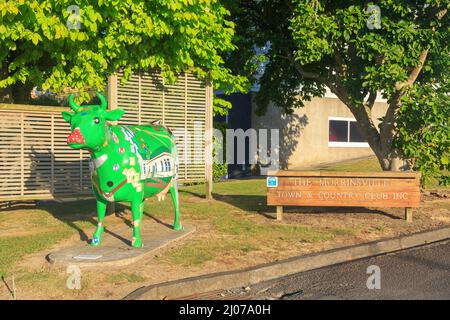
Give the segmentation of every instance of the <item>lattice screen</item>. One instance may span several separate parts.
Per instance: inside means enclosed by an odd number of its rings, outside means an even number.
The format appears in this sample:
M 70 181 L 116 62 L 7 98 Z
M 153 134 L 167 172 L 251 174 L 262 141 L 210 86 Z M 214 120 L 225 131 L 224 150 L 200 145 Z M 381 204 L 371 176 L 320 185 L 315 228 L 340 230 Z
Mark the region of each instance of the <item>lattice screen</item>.
M 73 150 L 67 146 L 66 140 L 71 128 L 61 117 L 61 112 L 70 108 L 0 104 L 0 201 L 63 198 L 74 198 L 92 196 L 88 157 L 88 152 Z M 212 89 L 188 74 L 182 74 L 174 85 L 163 86 L 162 79 L 158 74 L 145 74 L 135 75 L 124 85 L 120 85 L 120 73 L 118 77 L 110 77 L 116 82 L 113 100 L 109 89 L 110 107 L 125 108 L 126 114 L 118 123 L 131 125 L 149 123 L 154 120 L 159 119 L 173 130 L 177 137 L 177 142 L 180 159 L 180 181 L 205 181 L 212 170 L 204 164 L 209 151 L 205 153 L 205 128 L 211 127 L 212 119 L 210 102 Z M 191 139 L 185 139 L 184 131 L 186 127 Z M 197 126 L 196 132 L 193 126 Z
M 201 81 L 196 79 L 193 75 L 186 73 L 179 76 L 177 82 L 172 85 L 165 85 L 159 73 L 147 73 L 135 74 L 122 86 L 120 82 L 123 74 L 119 73 L 115 79 L 116 93 L 115 99 L 109 99 L 116 103 L 118 108 L 123 108 L 126 112 L 118 124 L 148 124 L 152 121 L 159 119 L 175 133 L 180 161 L 179 175 L 180 181 L 205 181 L 206 177 L 205 156 L 205 130 L 207 119 L 207 95 L 209 88 Z
M 70 109 L 55 107 L 25 106 L 10 105 L 0 105 L 0 200 L 48 199 L 60 197 L 75 197 L 91 194 L 91 186 L 88 160 L 89 156 L 87 152 L 72 150 L 66 144 L 67 137 L 70 133 L 70 126 L 61 118 L 61 111 Z

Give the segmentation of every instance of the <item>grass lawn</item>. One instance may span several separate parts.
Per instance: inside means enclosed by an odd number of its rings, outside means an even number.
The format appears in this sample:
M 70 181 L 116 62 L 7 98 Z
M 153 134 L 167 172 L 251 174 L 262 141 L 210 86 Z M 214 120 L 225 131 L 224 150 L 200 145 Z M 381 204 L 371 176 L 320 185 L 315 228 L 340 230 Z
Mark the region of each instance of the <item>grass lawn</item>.
M 382 171 L 380 166 L 376 157 L 370 157 L 370 158 L 344 162 L 335 164 L 327 165 L 323 166 L 320 170 L 331 171 L 350 171 L 373 172 L 378 172 Z M 450 188 L 450 186 L 440 186 L 435 179 L 431 179 L 431 181 L 426 185 L 426 189 L 446 189 Z
M 266 218 L 262 219 L 261 213 L 267 211 L 265 203 L 265 184 L 263 179 L 253 179 L 249 180 L 237 180 L 214 184 L 214 202 L 203 199 L 205 188 L 203 184 L 181 187 L 180 192 L 182 219 L 192 225 L 203 224 L 203 231 L 212 234 L 206 239 L 193 239 L 159 257 L 162 261 L 184 265 L 198 265 L 231 251 L 244 253 L 275 245 L 279 242 L 293 241 L 309 243 L 329 240 L 336 236 L 353 232 L 344 228 L 317 228 L 298 225 L 268 223 Z M 4 211 L 0 213 L 0 276 L 8 275 L 14 268 L 15 264 L 26 255 L 49 248 L 53 245 L 78 233 L 83 240 L 89 237 L 95 225 L 95 201 L 84 201 L 76 203 L 43 205 L 36 208 Z M 150 215 L 170 222 L 173 216 L 171 199 L 159 202 L 155 199 L 146 200 L 145 210 L 147 223 L 152 223 Z M 105 225 L 111 226 L 110 221 L 115 217 L 107 216 Z M 119 278 L 132 279 L 122 274 Z
M 210 202 L 202 199 L 205 187 L 200 185 L 184 187 L 180 190 L 184 221 L 196 225 L 206 223 L 203 231 L 209 235 L 204 238 L 200 238 L 189 241 L 159 257 L 161 260 L 186 266 L 198 265 L 226 254 L 243 254 L 269 247 L 275 248 L 279 242 L 289 242 L 293 241 L 307 243 L 321 242 L 333 239 L 336 235 L 347 234 L 353 231 L 343 228 L 320 228 L 286 224 L 274 224 L 261 215 L 267 212 L 265 193 L 266 191 L 265 180 L 261 179 L 227 181 L 215 184 L 213 195 L 215 201 Z M 159 202 L 152 199 L 146 202 L 146 211 L 160 218 L 172 219 L 172 205 L 169 201 Z
M 371 157 L 369 158 L 356 160 L 352 161 L 348 161 L 324 166 L 320 168 L 320 170 L 331 171 L 336 171 L 341 172 L 350 171 L 373 172 L 378 172 L 382 171 L 380 166 L 376 157 Z
M 411 232 L 411 226 L 387 216 L 380 215 L 370 216 L 370 219 L 357 217 L 349 218 L 340 212 L 328 214 L 325 219 L 324 214 L 294 215 L 282 222 L 273 221 L 274 209 L 266 206 L 266 192 L 265 179 L 248 179 L 214 183 L 213 201 L 207 201 L 204 197 L 205 185 L 181 186 L 180 191 L 181 215 L 182 223 L 196 226 L 197 230 L 193 235 L 176 246 L 162 251 L 152 262 L 163 266 L 185 270 L 195 267 L 202 268 L 207 264 L 215 263 L 225 265 L 259 256 L 276 257 L 281 253 L 297 252 L 303 248 L 322 248 L 327 243 L 337 243 L 343 239 L 369 239 L 373 236 L 382 236 L 387 232 L 401 232 L 393 228 L 401 227 Z M 90 238 L 95 226 L 95 201 L 82 201 L 82 202 L 62 204 L 51 203 L 33 208 L 8 209 L 0 212 L 0 276 L 7 276 L 15 272 L 17 281 L 32 287 L 53 281 L 64 288 L 64 275 L 55 276 L 50 270 L 31 273 L 18 266 L 27 255 L 47 250 L 54 245 L 72 237 L 72 242 Z M 145 204 L 144 228 L 147 223 L 155 223 L 151 216 L 171 223 L 173 216 L 173 209 L 170 196 L 164 201 L 159 202 L 155 199 L 148 199 Z M 105 275 L 104 281 L 112 284 L 139 283 L 149 279 L 142 271 L 137 273 L 132 269 L 116 271 L 102 270 Z M 379 169 L 375 158 L 329 166 L 320 169 L 336 171 L 375 171 Z M 123 224 L 123 220 L 112 215 L 106 217 L 105 224 L 110 227 Z M 448 201 L 438 207 L 445 211 L 448 207 Z M 154 276 L 154 269 L 150 269 L 149 274 Z M 420 223 L 429 223 L 427 218 Z M 92 284 L 98 280 L 91 280 Z
M 94 212 L 94 206 L 92 201 L 86 201 L 75 204 L 77 205 L 57 204 L 40 206 L 39 209 L 29 209 L 7 210 L 0 212 L 0 276 L 3 276 L 14 267 L 15 263 L 20 260 L 23 256 L 48 248 L 54 244 L 92 226 L 93 220 L 91 215 L 80 215 L 79 212 Z

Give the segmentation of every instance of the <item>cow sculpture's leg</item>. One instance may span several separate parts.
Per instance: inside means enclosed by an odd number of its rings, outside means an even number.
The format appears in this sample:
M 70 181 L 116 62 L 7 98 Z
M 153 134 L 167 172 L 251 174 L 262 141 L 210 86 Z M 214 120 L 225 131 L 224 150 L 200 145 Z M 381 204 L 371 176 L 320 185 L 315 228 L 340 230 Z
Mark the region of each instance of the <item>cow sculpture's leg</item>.
M 142 222 L 143 210 L 144 204 L 142 200 L 140 199 L 141 200 L 136 200 L 131 202 L 132 215 L 133 221 L 133 231 L 132 246 L 138 248 L 142 247 L 142 241 L 140 235 L 140 230 L 139 232 Z
M 96 246 L 100 245 L 102 241 L 102 234 L 104 230 L 104 219 L 106 211 L 107 203 L 105 201 L 97 199 L 97 208 L 98 222 L 97 227 L 93 235 L 92 242 L 91 240 L 91 245 Z
M 175 178 L 172 182 L 170 189 L 171 194 L 173 202 L 175 213 L 174 222 L 173 226 L 174 230 L 181 230 L 182 228 L 182 226 L 180 222 L 179 221 L 179 200 L 178 193 L 177 182 Z

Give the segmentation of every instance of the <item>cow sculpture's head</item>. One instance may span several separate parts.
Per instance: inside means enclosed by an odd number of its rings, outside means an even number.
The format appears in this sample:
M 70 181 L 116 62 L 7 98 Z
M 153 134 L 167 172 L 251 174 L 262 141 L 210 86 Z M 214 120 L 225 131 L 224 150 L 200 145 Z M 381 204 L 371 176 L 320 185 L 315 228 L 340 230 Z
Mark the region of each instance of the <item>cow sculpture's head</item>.
M 97 93 L 97 95 L 101 103 L 100 105 L 86 105 L 80 106 L 74 103 L 72 93 L 69 97 L 69 104 L 74 113 L 63 111 L 62 116 L 65 121 L 70 123 L 72 132 L 67 139 L 67 143 L 71 148 L 78 149 L 98 150 L 105 142 L 108 123 L 106 122 L 119 120 L 124 113 L 122 109 L 107 110 L 107 103 L 105 99 L 101 94 Z

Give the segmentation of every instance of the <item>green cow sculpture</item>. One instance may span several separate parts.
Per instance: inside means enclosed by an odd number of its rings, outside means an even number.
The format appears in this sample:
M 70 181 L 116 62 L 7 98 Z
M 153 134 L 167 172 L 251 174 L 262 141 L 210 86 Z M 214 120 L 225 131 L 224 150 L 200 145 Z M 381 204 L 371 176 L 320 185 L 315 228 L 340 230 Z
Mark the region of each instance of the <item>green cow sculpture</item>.
M 98 224 L 90 244 L 96 246 L 101 245 L 107 203 L 117 201 L 130 202 L 133 221 L 133 237 L 131 243 L 133 247 L 142 247 L 142 242 L 139 230 L 141 226 L 145 199 L 155 195 L 161 200 L 169 190 L 174 204 L 175 214 L 173 229 L 178 230 L 182 229 L 179 219 L 179 205 L 177 185 L 177 179 L 178 159 L 174 137 L 171 131 L 156 121 L 149 125 L 124 126 L 110 124 L 109 121 L 118 121 L 123 115 L 125 111 L 121 109 L 107 110 L 107 102 L 101 94 L 97 93 L 101 105 L 86 105 L 80 106 L 74 103 L 72 93 L 69 98 L 69 104 L 74 113 L 63 111 L 62 116 L 65 121 L 70 123 L 72 132 L 67 139 L 68 145 L 74 149 L 84 149 L 89 151 L 91 155 L 90 165 L 93 188 L 97 204 Z

